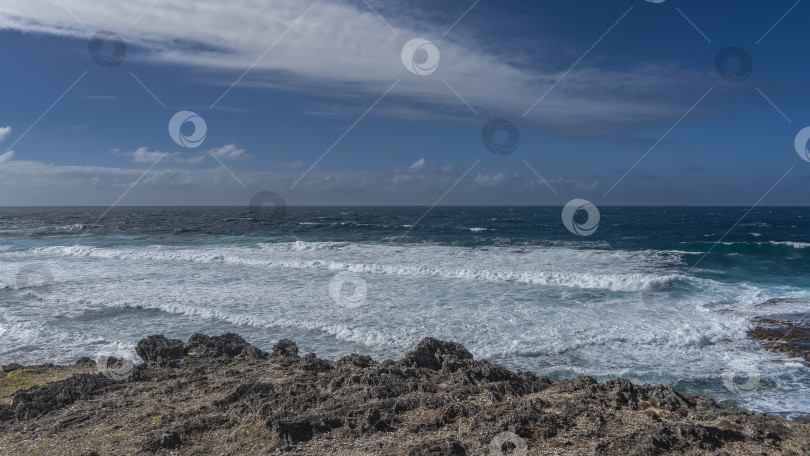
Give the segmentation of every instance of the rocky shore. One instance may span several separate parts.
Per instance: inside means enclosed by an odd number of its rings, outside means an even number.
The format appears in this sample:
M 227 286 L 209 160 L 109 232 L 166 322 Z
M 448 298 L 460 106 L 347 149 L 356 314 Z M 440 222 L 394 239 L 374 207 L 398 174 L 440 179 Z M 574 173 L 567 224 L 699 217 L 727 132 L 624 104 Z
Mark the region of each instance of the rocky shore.
M 754 319 L 755 327 L 748 331 L 748 336 L 752 339 L 762 341 L 764 349 L 793 358 L 804 359 L 804 364 L 810 367 L 810 315 L 804 313 L 786 315 L 765 317 L 761 316 Z M 807 301 L 802 299 L 780 298 L 774 298 L 758 305 L 758 307 L 769 307 L 787 303 L 799 303 L 807 307 Z
M 729 407 L 722 407 L 709 397 L 682 395 L 668 386 L 635 385 L 621 378 L 601 384 L 589 377 L 560 381 L 508 369 L 473 357 L 462 345 L 427 338 L 400 360 L 379 362 L 356 353 L 333 362 L 319 359 L 311 353 L 301 357 L 295 343 L 283 339 L 267 354 L 232 333 L 214 337 L 196 334 L 186 342 L 155 335 L 139 341 L 136 351 L 145 363 L 136 365 L 116 359 L 80 360 L 73 366 L 4 366 L 0 378 L 0 454 L 61 455 L 250 455 L 273 454 L 349 455 L 644 454 L 810 455 L 810 423 L 790 422 Z

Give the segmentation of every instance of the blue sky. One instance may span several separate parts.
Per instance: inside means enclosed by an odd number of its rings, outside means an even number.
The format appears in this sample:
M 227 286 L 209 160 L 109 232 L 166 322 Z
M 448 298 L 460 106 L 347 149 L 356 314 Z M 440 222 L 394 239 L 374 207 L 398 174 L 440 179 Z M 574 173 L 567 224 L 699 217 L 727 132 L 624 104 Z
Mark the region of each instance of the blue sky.
M 765 195 L 761 205 L 806 205 L 810 166 L 794 149 L 796 133 L 810 125 L 809 60 L 803 55 L 810 1 L 778 0 L 745 4 L 738 1 L 520 1 L 468 0 L 392 2 L 377 0 L 244 0 L 224 3 L 212 0 L 140 0 L 117 6 L 89 0 L 31 0 L 24 2 L 0 1 L 0 28 L 5 70 L 0 75 L 0 205 L 244 205 L 258 191 L 271 190 L 291 204 L 383 205 L 387 204 L 560 205 L 579 197 L 601 205 L 752 205 Z M 183 148 L 168 133 L 169 120 L 179 111 L 192 111 L 204 119 L 208 132 L 199 148 Z M 510 121 L 520 132 L 519 148 L 509 156 L 491 153 L 482 142 L 482 127 L 495 118 Z M 412 74 L 402 62 L 402 47 L 414 37 L 432 43 L 439 52 L 438 67 L 427 75 Z M 114 31 L 128 47 L 121 65 L 106 67 L 91 59 L 87 43 L 101 30 Z M 743 83 L 728 82 L 715 71 L 716 54 L 731 45 L 750 54 L 754 69 Z M 102 45 L 102 56 L 110 54 L 112 43 Z M 494 140 L 504 142 L 507 133 L 498 131 Z

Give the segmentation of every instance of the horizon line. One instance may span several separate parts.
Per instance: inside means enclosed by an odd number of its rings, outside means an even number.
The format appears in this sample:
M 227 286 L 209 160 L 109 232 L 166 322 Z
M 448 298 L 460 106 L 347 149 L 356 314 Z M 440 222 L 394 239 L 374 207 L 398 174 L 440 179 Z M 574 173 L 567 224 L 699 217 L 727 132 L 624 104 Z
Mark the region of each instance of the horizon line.
M 37 208 L 77 208 L 121 209 L 129 208 L 250 208 L 250 205 L 191 205 L 122 205 L 111 207 L 107 205 L 0 205 L 0 209 Z M 331 207 L 340 208 L 419 208 L 432 206 L 428 204 L 363 205 L 349 204 L 345 205 L 333 204 L 298 204 L 284 206 L 288 208 L 327 208 Z M 633 204 L 614 204 L 610 205 L 598 205 L 604 208 L 714 208 L 751 208 L 751 205 L 688 205 L 666 204 L 653 205 Z M 435 208 L 552 208 L 564 207 L 564 204 L 554 205 L 436 205 Z M 759 205 L 753 208 L 810 208 L 810 204 L 806 205 Z

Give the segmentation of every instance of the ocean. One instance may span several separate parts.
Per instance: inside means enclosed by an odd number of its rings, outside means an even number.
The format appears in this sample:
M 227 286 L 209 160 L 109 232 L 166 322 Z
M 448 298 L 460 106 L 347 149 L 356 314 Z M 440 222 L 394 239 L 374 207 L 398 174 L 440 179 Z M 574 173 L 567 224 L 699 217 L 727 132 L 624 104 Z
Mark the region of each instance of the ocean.
M 230 207 L 133 207 L 105 208 L 0 208 L 0 362 L 71 364 L 80 357 L 115 356 L 138 360 L 133 350 L 139 339 L 155 333 L 186 340 L 194 331 L 209 334 L 235 332 L 266 351 L 281 337 L 296 341 L 300 349 L 331 360 L 356 352 L 380 359 L 398 359 L 426 336 L 461 342 L 478 358 L 556 378 L 590 375 L 601 381 L 621 376 L 637 383 L 668 384 L 681 392 L 706 394 L 723 403 L 793 419 L 810 416 L 810 369 L 797 360 L 769 352 L 746 336 L 755 316 L 806 319 L 810 297 L 810 208 L 757 208 L 743 218 L 749 208 L 600 207 L 598 226 L 584 237 L 567 230 L 557 207 L 420 207 L 289 207 L 284 211 Z M 772 298 L 794 298 L 775 305 L 757 306 Z

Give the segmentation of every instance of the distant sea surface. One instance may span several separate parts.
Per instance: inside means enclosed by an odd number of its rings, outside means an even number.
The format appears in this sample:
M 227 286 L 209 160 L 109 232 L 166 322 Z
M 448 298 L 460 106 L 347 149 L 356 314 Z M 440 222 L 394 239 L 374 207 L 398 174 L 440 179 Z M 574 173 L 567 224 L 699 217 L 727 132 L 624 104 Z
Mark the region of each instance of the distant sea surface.
M 280 338 L 296 340 L 301 350 L 331 359 L 357 352 L 379 359 L 398 359 L 425 336 L 461 342 L 477 357 L 556 378 L 589 375 L 603 381 L 620 376 L 639 383 L 668 383 L 681 392 L 707 394 L 722 402 L 790 418 L 810 415 L 810 370 L 798 361 L 765 351 L 745 336 L 755 316 L 799 317 L 807 313 L 810 296 L 810 208 L 757 208 L 724 237 L 748 208 L 601 208 L 601 224 L 592 236 L 570 234 L 561 221 L 561 208 L 435 208 L 425 216 L 426 207 L 347 208 L 329 207 L 287 208 L 286 213 L 235 208 L 160 208 L 114 208 L 102 218 L 105 208 L 0 208 L 0 363 L 71 363 L 82 356 L 114 355 L 135 359 L 134 347 L 138 340 L 153 333 L 186 340 L 194 332 L 213 334 L 235 332 L 266 351 Z M 724 384 L 724 372 L 746 388 L 735 391 Z M 772 298 L 798 298 L 773 306 L 756 306 Z M 739 365 L 754 366 L 756 371 L 741 373 Z

